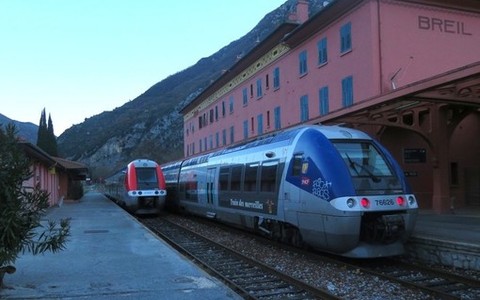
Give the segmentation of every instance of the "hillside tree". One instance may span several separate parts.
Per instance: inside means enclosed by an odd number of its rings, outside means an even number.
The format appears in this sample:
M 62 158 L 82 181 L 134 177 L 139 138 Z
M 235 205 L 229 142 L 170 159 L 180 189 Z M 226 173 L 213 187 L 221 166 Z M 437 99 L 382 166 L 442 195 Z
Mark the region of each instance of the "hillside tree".
M 3 288 L 3 279 L 5 274 L 15 272 L 14 264 L 20 253 L 30 252 L 34 255 L 49 251 L 54 252 L 64 249 L 68 237 L 70 233 L 70 220 L 62 218 L 59 222 L 43 220 L 46 210 L 49 206 L 49 193 L 37 186 L 32 190 L 27 190 L 22 187 L 23 182 L 32 177 L 31 162 L 18 142 L 15 125 L 9 124 L 4 129 L 0 123 L 0 288 Z

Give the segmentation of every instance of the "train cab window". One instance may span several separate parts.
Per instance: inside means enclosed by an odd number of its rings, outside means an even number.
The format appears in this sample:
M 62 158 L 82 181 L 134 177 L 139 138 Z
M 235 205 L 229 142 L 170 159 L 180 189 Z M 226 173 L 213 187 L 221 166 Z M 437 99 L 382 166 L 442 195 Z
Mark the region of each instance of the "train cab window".
M 383 190 L 387 189 L 394 190 L 401 190 L 401 183 L 384 156 L 380 150 L 376 148 L 374 144 L 368 141 L 349 142 L 341 141 L 337 141 L 333 144 L 339 152 L 345 163 L 353 180 L 355 186 L 357 190 Z
M 136 168 L 137 181 L 137 185 L 139 189 L 146 189 L 151 188 L 151 187 L 156 185 L 157 183 L 156 169 L 154 168 Z
M 229 187 L 228 185 L 229 181 L 230 172 L 229 167 L 222 167 L 220 168 L 219 183 L 219 189 L 223 191 L 227 191 Z
M 231 169 L 231 191 L 239 191 L 241 190 L 241 186 L 242 174 L 243 166 L 241 165 L 237 165 L 239 166 L 233 166 Z
M 260 191 L 263 192 L 275 192 L 277 174 L 278 160 L 274 161 L 270 161 L 262 163 L 261 172 Z
M 295 176 L 300 176 L 301 174 L 302 167 L 303 161 L 303 155 L 301 154 L 294 154 L 293 159 L 292 175 Z
M 244 191 L 256 191 L 257 189 L 257 176 L 259 164 L 258 163 L 254 163 L 252 164 L 247 164 L 245 170 Z

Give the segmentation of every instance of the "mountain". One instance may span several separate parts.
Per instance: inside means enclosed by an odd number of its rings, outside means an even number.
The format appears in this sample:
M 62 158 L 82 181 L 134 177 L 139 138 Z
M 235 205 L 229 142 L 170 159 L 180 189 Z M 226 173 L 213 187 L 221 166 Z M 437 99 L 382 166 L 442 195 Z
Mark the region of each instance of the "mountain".
M 201 59 L 194 65 L 168 77 L 152 86 L 138 97 L 111 111 L 107 111 L 86 119 L 83 123 L 74 126 L 66 130 L 57 140 L 59 152 L 63 157 L 85 163 L 89 166 L 93 178 L 106 177 L 116 170 L 120 169 L 130 161 L 137 158 L 149 158 L 161 163 L 181 158 L 183 154 L 183 120 L 179 111 L 234 64 L 257 45 L 259 41 L 271 34 L 275 29 L 287 20 L 291 12 L 295 10 L 297 0 L 288 0 L 278 8 L 265 16 L 252 30 L 242 37 L 232 42 L 212 55 Z M 326 1 L 310 0 L 310 15 L 318 12 Z
M 32 123 L 28 122 L 22 122 L 13 120 L 1 114 L 0 115 L 0 125 L 5 126 L 10 123 L 12 123 L 15 125 L 18 132 L 18 136 L 24 139 L 33 144 L 36 144 L 37 139 L 38 127 L 38 126 Z

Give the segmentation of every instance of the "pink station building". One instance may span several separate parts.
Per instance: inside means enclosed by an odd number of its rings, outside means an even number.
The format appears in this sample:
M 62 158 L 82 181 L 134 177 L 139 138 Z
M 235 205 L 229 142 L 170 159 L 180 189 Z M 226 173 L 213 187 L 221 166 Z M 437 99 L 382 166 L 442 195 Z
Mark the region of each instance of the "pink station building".
M 184 121 L 184 156 L 190 157 L 300 124 L 341 124 L 368 132 L 390 150 L 403 168 L 422 208 L 444 213 L 460 208 L 480 208 L 480 0 L 342 0 L 328 1 L 322 10 L 309 17 L 308 1 L 298 0 L 295 14 L 222 75 L 182 110 Z

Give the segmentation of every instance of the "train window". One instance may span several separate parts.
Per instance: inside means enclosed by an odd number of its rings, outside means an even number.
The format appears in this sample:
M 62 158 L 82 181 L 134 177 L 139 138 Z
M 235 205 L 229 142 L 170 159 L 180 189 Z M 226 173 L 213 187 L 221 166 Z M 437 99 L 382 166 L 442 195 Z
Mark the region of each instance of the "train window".
M 137 185 L 138 189 L 148 189 L 152 187 L 153 186 L 157 185 L 157 181 L 156 170 L 155 168 L 136 168 L 137 181 Z
M 275 192 L 276 182 L 277 173 L 278 161 L 276 160 L 277 161 L 272 161 L 264 162 L 262 165 L 261 171 L 261 175 L 260 188 L 261 192 Z
M 241 190 L 241 186 L 242 174 L 243 166 L 241 165 L 236 165 L 238 166 L 233 166 L 231 169 L 231 191 L 239 191 Z
M 229 167 L 222 167 L 220 168 L 219 183 L 219 189 L 223 191 L 225 191 L 229 189 L 228 185 L 230 173 Z
M 257 189 L 257 176 L 259 163 L 254 163 L 246 165 L 245 171 L 244 190 L 245 191 L 256 191 Z
M 300 176 L 301 174 L 302 167 L 303 161 L 303 155 L 301 154 L 294 154 L 293 160 L 292 175 L 295 176 Z
M 368 142 L 336 142 L 334 145 L 340 153 L 345 162 L 349 168 L 351 176 L 365 177 L 388 176 L 392 176 L 392 172 L 381 154 L 374 146 L 374 145 Z

